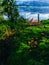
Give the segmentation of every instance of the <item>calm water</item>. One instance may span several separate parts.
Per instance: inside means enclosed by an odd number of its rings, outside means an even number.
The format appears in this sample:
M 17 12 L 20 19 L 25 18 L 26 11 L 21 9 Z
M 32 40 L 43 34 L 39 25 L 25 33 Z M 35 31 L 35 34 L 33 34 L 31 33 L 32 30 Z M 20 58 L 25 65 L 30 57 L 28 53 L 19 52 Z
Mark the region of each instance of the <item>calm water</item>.
M 25 18 L 31 18 L 29 19 L 33 18 L 37 18 L 37 15 L 39 12 L 40 16 L 40 20 L 47 19 L 49 19 L 49 6 L 40 7 L 34 6 L 18 6 L 18 10 L 21 16 L 23 16 Z

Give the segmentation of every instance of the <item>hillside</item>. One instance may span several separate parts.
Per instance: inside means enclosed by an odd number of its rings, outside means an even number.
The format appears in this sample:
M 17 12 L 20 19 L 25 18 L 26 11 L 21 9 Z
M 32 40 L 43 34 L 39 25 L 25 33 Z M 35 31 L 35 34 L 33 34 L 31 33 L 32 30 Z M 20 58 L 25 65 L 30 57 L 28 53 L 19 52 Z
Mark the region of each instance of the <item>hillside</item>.
M 0 50 L 2 51 L 2 55 L 1 58 L 3 55 L 4 60 L 2 58 L 1 62 L 4 63 L 5 61 L 6 65 L 13 65 L 15 64 L 18 65 L 16 64 L 20 65 L 18 64 L 22 65 L 26 65 L 24 64 L 29 65 L 27 64 L 31 65 L 35 64 L 33 65 L 41 65 L 39 64 L 44 65 L 45 65 L 49 64 L 48 55 L 49 57 L 49 49 L 48 51 L 49 47 L 49 20 L 45 20 L 41 21 L 41 25 L 39 26 L 28 26 L 28 22 L 27 24 L 24 19 L 22 19 L 22 18 L 17 21 L 19 22 L 12 23 L 8 21 L 2 21 L 0 25 L 0 32 L 1 30 L 0 35 L 0 41 L 1 45 L 0 43 L 1 49 Z M 4 53 L 4 57 L 3 54 L 3 52 Z M 12 26 L 12 31 L 11 29 Z M 46 55 L 46 59 L 45 57 Z M 7 60 L 6 58 L 7 56 Z M 21 63 L 20 61 L 21 59 Z

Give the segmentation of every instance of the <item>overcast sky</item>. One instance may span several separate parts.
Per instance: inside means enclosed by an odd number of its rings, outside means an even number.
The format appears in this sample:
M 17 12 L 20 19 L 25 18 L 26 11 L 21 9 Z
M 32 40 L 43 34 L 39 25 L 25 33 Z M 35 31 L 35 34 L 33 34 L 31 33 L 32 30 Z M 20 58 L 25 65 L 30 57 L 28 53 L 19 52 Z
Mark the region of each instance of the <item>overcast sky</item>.
M 49 0 L 15 0 L 18 1 L 40 1 L 45 2 L 49 2 Z

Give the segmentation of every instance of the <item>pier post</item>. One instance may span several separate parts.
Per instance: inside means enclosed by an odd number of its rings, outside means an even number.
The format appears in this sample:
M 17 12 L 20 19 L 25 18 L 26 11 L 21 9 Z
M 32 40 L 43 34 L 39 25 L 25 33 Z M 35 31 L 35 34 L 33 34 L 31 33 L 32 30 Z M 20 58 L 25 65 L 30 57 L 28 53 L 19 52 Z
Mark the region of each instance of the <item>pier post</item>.
M 39 21 L 39 12 L 38 14 L 38 23 Z

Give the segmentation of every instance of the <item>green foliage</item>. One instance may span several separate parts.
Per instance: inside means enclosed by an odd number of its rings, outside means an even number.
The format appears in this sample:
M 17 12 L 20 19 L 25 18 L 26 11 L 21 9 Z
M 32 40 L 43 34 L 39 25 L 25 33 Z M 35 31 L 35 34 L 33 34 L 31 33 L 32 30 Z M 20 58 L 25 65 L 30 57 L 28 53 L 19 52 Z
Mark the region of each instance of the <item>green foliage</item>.
M 7 32 L 11 29 L 10 28 L 8 25 L 0 24 L 0 39 L 1 39 L 9 33 Z
M 40 22 L 42 22 L 41 26 L 28 26 L 27 21 L 22 17 L 19 18 L 18 16 L 19 16 L 17 9 L 15 5 L 15 1 L 13 0 L 9 0 L 9 3 L 8 0 L 3 0 L 3 4 L 1 4 L 5 6 L 3 6 L 4 10 L 4 14 L 7 14 L 9 18 L 9 20 L 4 20 L 4 18 L 3 18 L 1 13 L 0 20 L 0 56 L 2 60 L 0 60 L 1 61 L 0 65 L 49 65 L 49 20 L 44 20 Z M 12 15 L 13 10 L 14 12 Z M 11 7 L 12 5 L 13 9 Z M 4 53 L 4 57 L 3 55 Z
M 43 37 L 40 42 L 39 45 L 40 48 L 42 49 L 46 48 L 46 44 L 47 38 L 45 38 Z
M 7 56 L 6 63 L 5 60 L 4 62 L 3 62 L 2 60 L 3 64 L 4 64 L 4 63 L 5 62 L 5 64 L 7 65 L 26 65 L 24 64 L 29 65 L 47 65 L 49 63 L 48 59 L 47 54 L 49 55 L 49 51 L 46 49 L 49 49 L 49 39 L 47 38 L 47 34 L 49 37 L 48 33 L 49 29 L 47 28 L 49 28 L 47 25 L 45 29 L 44 25 L 40 26 L 35 26 L 37 27 L 33 26 L 28 27 L 26 22 L 22 22 L 26 20 L 20 19 L 20 20 L 14 23 L 7 21 L 2 21 L 2 23 L 0 25 L 0 32 L 1 30 L 0 39 L 0 43 L 1 41 L 1 39 L 5 37 L 3 36 L 8 36 L 6 38 L 6 42 L 4 38 L 4 42 L 5 46 L 7 42 L 8 43 L 7 48 L 8 46 L 9 51 L 8 49 L 9 56 Z M 32 41 L 33 39 L 34 42 L 32 42 L 33 45 L 35 41 L 38 41 L 37 42 L 37 46 L 35 47 L 34 48 L 31 44 L 29 47 L 28 42 L 28 41 Z M 14 34 L 10 35 L 12 34 L 7 35 L 8 33 L 6 32 L 9 32 L 10 31 Z M 45 57 L 46 55 L 46 59 Z M 3 42 L 2 43 L 3 45 Z M 1 46 L 1 43 L 0 44 Z
M 21 43 L 19 50 L 18 49 L 17 53 L 20 53 L 24 52 L 30 48 L 27 44 Z
M 45 20 L 41 21 L 43 23 L 41 24 L 47 25 L 45 24 L 49 24 L 49 20 Z
M 15 21 L 19 15 L 19 13 L 18 13 L 16 4 L 15 0 L 3 0 L 2 6 L 4 7 L 4 15 L 5 13 L 8 17 L 8 18 L 11 22 L 15 22 Z

